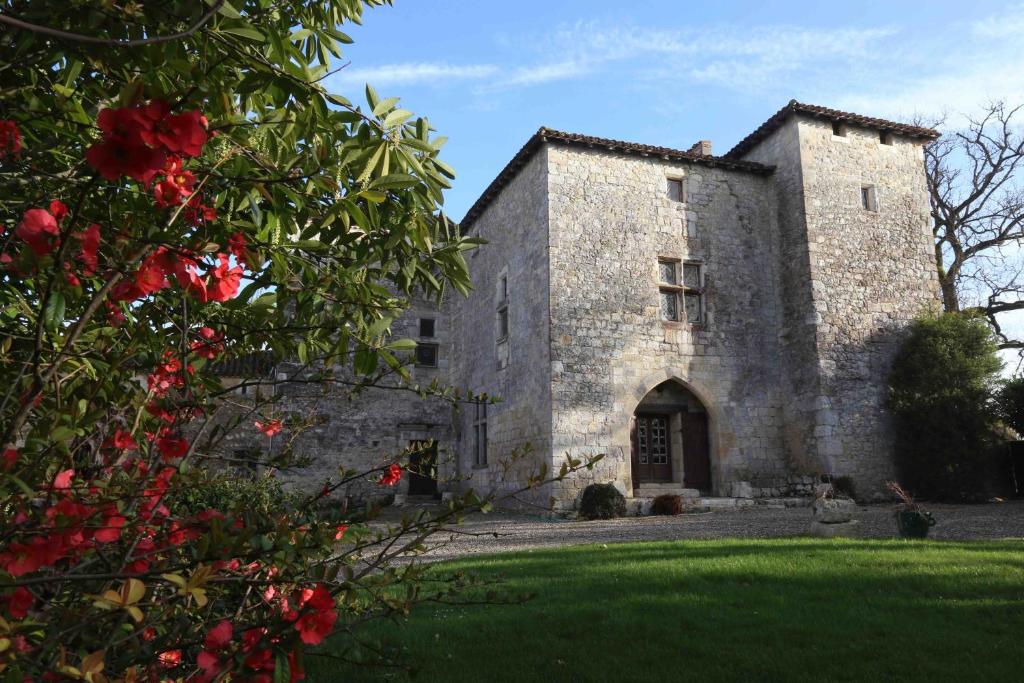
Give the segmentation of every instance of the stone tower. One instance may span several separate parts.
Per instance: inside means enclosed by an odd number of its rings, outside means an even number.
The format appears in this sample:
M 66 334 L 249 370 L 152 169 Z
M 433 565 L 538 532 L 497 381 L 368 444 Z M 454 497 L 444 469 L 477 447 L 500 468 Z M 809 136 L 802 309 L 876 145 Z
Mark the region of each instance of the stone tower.
M 894 476 L 889 416 L 885 408 L 887 377 L 903 331 L 911 318 L 937 302 L 938 283 L 933 250 L 922 146 L 937 135 L 934 131 L 792 101 L 731 151 L 726 156 L 774 165 L 780 239 L 780 283 L 783 294 L 780 336 L 785 379 L 783 383 L 784 440 L 794 468 L 852 476 L 865 494 L 881 489 L 883 480 Z

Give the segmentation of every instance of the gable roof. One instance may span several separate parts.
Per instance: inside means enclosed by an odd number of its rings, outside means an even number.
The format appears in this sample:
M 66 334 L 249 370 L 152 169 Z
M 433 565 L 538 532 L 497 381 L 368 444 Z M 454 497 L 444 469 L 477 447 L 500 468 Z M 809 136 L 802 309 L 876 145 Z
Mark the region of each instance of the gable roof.
M 784 123 L 790 116 L 798 113 L 818 118 L 844 122 L 856 125 L 918 138 L 933 139 L 937 138 L 942 134 L 931 128 L 921 127 L 857 114 L 799 102 L 793 99 L 755 130 L 743 139 L 723 156 L 728 159 L 738 159 L 747 153 Z
M 596 148 L 620 154 L 648 157 L 658 157 L 667 161 L 679 161 L 764 175 L 770 174 L 775 167 L 757 163 L 715 156 L 704 156 L 694 152 L 572 133 L 541 127 L 524 145 L 506 165 L 466 213 L 459 225 L 462 232 L 466 233 L 491 202 L 545 143 L 566 145 L 587 148 Z

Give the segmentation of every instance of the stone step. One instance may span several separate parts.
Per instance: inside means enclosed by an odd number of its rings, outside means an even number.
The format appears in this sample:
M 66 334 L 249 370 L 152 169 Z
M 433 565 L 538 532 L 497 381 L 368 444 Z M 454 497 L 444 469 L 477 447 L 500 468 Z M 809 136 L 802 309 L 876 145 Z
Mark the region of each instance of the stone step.
M 678 495 L 689 499 L 701 497 L 700 491 L 696 489 L 685 488 L 677 484 L 672 483 L 660 484 L 647 484 L 645 483 L 638 486 L 634 491 L 634 497 L 655 497 L 661 495 Z

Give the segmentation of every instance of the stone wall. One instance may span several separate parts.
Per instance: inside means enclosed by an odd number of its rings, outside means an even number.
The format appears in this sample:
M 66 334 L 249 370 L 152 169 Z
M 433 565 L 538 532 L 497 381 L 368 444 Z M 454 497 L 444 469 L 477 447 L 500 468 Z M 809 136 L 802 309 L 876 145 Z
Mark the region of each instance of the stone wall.
M 779 312 L 776 198 L 771 180 L 760 175 L 574 147 L 548 145 L 551 270 L 553 457 L 605 454 L 594 473 L 585 473 L 560 486 L 559 499 L 570 504 L 589 481 L 615 481 L 631 493 L 629 422 L 638 403 L 654 387 L 669 378 L 680 382 L 701 399 L 710 416 L 712 477 L 716 492 L 725 494 L 729 480 L 786 476 L 779 391 Z M 706 324 L 662 322 L 659 308 L 658 257 L 701 261 L 705 266 Z M 686 202 L 674 202 L 667 193 L 668 178 L 685 179 Z
M 806 203 L 807 235 L 820 370 L 820 395 L 817 406 L 815 432 L 824 470 L 839 475 L 853 476 L 862 495 L 882 492 L 884 480 L 894 475 L 890 418 L 884 404 L 890 367 L 909 320 L 938 302 L 938 285 L 933 253 L 921 142 L 896 135 L 883 145 L 878 131 L 850 126 L 844 136 L 834 135 L 829 121 L 798 118 L 800 149 Z M 861 189 L 870 186 L 877 210 L 867 210 L 862 207 Z
M 328 481 L 339 482 L 341 470 L 350 469 L 361 471 L 380 466 L 403 452 L 413 441 L 434 439 L 441 445 L 439 460 L 443 469 L 450 455 L 444 448 L 450 441 L 451 407 L 446 401 L 423 398 L 399 388 L 398 380 L 389 380 L 380 388 L 367 388 L 354 393 L 350 384 L 355 379 L 351 373 L 339 370 L 336 384 L 277 383 L 273 381 L 299 376 L 296 364 L 279 365 L 265 387 L 258 388 L 265 395 L 274 391 L 281 397 L 272 416 L 247 415 L 239 425 L 222 443 L 220 451 L 225 455 L 243 457 L 252 450 L 277 452 L 289 443 L 295 454 L 309 460 L 309 465 L 274 473 L 289 489 L 315 494 Z M 391 331 L 395 338 L 412 338 L 439 345 L 438 368 L 411 366 L 412 384 L 428 385 L 435 379 L 446 381 L 450 359 L 450 328 L 436 304 L 422 299 L 415 299 L 406 313 L 395 322 Z M 338 490 L 334 498 L 348 497 L 353 502 L 405 493 L 408 486 L 408 476 L 394 488 L 381 488 L 375 482 L 375 477 L 357 480 Z M 265 437 L 254 428 L 253 419 L 285 417 L 313 423 L 296 437 L 287 429 L 273 437 Z M 249 388 L 245 394 L 235 393 L 235 415 L 245 414 L 245 405 L 251 405 L 255 389 Z M 420 338 L 419 318 L 435 319 L 435 337 Z
M 544 148 L 535 154 L 473 224 L 473 233 L 488 242 L 468 258 L 474 289 L 467 299 L 455 295 L 447 301 L 446 314 L 452 327 L 451 371 L 448 379 L 455 386 L 475 394 L 485 393 L 501 400 L 487 407 L 487 464 L 475 463 L 474 435 L 475 407 L 467 404 L 454 415 L 453 451 L 457 452 L 457 475 L 463 479 L 462 488 L 473 487 L 477 492 L 506 491 L 514 489 L 542 464 L 550 461 L 551 407 L 548 291 L 549 287 L 546 166 L 548 155 Z M 500 334 L 498 310 L 507 305 L 508 335 L 503 339 Z M 546 490 L 522 497 L 525 502 L 544 504 L 551 492 Z M 507 299 L 501 285 L 503 277 L 506 283 Z

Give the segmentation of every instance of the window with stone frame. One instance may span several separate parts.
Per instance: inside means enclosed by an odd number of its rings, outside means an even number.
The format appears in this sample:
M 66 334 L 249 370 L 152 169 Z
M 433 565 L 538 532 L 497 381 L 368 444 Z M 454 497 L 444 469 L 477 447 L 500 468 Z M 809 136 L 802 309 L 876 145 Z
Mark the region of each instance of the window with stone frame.
M 422 338 L 431 338 L 435 337 L 436 323 L 434 318 L 419 318 L 419 336 Z
M 874 185 L 863 185 L 861 188 L 861 205 L 863 209 L 872 212 L 878 212 L 878 206 L 877 193 Z
M 417 342 L 415 354 L 416 365 L 422 367 L 427 367 L 434 368 L 438 367 L 439 345 L 435 343 L 431 343 Z
M 659 304 L 661 320 L 668 322 L 687 322 L 693 324 L 703 324 L 705 316 L 704 294 L 705 296 L 703 264 L 696 261 L 685 261 L 663 258 L 658 261 Z
M 681 178 L 667 178 L 667 194 L 669 199 L 674 202 L 683 203 L 687 202 L 687 189 L 685 179 Z
M 474 402 L 473 431 L 473 457 L 475 466 L 487 466 L 487 403 L 482 401 Z
M 508 297 L 508 280 L 507 275 L 502 275 L 499 280 L 498 286 L 497 317 L 497 338 L 499 342 L 507 339 L 509 332 Z

